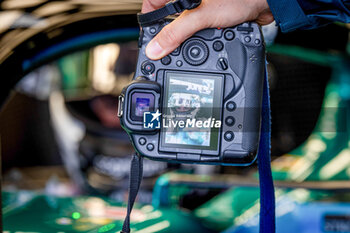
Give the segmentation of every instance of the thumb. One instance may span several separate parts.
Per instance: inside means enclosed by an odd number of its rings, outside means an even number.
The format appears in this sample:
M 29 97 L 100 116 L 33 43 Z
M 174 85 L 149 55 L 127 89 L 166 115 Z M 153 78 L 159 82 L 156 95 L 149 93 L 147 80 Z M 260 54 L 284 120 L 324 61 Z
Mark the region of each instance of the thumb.
M 146 48 L 146 56 L 153 60 L 157 60 L 167 55 L 177 48 L 180 44 L 196 32 L 206 27 L 202 20 L 200 16 L 200 11 L 196 10 L 192 10 L 183 12 L 179 17 L 169 24 L 164 27 L 158 34 L 157 36 L 150 41 Z

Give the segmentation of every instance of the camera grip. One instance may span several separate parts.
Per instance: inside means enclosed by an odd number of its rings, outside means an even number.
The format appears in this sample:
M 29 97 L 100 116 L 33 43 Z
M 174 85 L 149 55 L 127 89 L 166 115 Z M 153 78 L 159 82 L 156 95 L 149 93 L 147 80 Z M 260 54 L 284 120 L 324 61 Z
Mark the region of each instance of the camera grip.
M 255 46 L 257 45 L 247 45 L 238 38 L 226 44 L 227 53 L 228 53 L 230 67 L 242 81 L 243 88 L 245 92 L 243 126 L 242 149 L 247 151 L 250 153 L 255 153 L 258 148 L 260 129 L 260 119 L 262 95 L 263 86 L 265 49 L 264 45 Z M 233 59 L 239 57 L 242 59 Z M 242 88 L 241 86 L 236 89 Z
M 256 152 L 258 148 L 260 131 L 261 117 L 262 94 L 263 88 L 263 84 L 265 57 L 265 50 L 264 46 L 254 47 L 256 46 L 246 46 L 247 58 L 246 69 L 243 81 L 243 85 L 246 93 L 243 126 L 243 134 L 246 134 L 243 138 L 242 144 L 242 148 L 250 152 Z

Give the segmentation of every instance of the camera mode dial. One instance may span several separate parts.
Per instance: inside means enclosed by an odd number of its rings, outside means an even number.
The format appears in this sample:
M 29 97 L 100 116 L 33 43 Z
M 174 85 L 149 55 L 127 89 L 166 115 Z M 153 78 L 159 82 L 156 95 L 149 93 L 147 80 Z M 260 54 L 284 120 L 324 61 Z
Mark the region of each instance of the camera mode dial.
M 187 63 L 191 65 L 196 66 L 203 64 L 207 59 L 209 55 L 209 51 L 208 46 L 202 41 L 197 39 L 194 39 L 186 41 L 183 47 L 183 51 L 182 51 L 184 59 Z

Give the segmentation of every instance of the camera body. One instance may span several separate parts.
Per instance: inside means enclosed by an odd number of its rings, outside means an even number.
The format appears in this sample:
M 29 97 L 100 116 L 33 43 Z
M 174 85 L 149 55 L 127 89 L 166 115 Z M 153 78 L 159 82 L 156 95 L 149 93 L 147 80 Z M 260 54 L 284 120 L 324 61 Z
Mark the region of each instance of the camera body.
M 172 21 L 166 19 L 141 29 L 139 41 L 139 53 L 136 71 L 132 82 L 123 91 L 119 98 L 118 113 L 123 127 L 129 135 L 136 150 L 139 154 L 153 160 L 205 164 L 238 165 L 249 165 L 255 161 L 259 145 L 262 95 L 265 63 L 265 48 L 260 28 L 256 23 L 244 23 L 235 27 L 229 28 L 206 29 L 198 32 L 183 43 L 169 55 L 157 61 L 150 60 L 145 53 L 146 46 L 164 26 Z

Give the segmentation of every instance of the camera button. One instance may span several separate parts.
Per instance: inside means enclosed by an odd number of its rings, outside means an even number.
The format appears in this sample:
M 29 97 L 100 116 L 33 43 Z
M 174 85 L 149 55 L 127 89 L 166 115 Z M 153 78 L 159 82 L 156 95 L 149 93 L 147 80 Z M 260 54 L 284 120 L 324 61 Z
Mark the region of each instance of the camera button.
M 151 27 L 149 30 L 149 31 L 151 34 L 155 34 L 157 31 L 155 27 Z
M 184 64 L 183 63 L 181 60 L 178 60 L 176 63 L 177 66 L 180 67 Z
M 233 40 L 235 36 L 234 32 L 230 30 L 226 31 L 224 34 L 224 38 L 227 40 Z
M 154 64 L 150 62 L 146 61 L 147 62 L 142 63 L 141 68 L 142 73 L 147 74 L 145 75 L 149 74 L 152 74 L 154 72 L 155 68 Z
M 197 66 L 203 64 L 207 59 L 209 55 L 209 49 L 207 45 L 202 40 L 196 39 L 192 39 L 187 41 L 186 41 L 184 45 L 183 44 L 183 49 L 182 51 L 184 60 L 189 64 L 193 66 Z
M 194 47 L 190 49 L 190 55 L 195 58 L 199 57 L 201 53 L 201 52 L 200 48 L 196 47 Z
M 151 143 L 149 143 L 149 145 L 148 143 L 146 147 L 148 151 L 153 151 L 154 149 L 154 145 Z
M 225 70 L 228 69 L 228 63 L 227 59 L 223 58 L 219 58 L 217 65 L 218 65 L 219 69 Z
M 254 28 L 249 26 L 248 27 L 244 26 L 239 26 L 237 27 L 237 31 L 238 31 L 246 33 L 250 33 L 254 31 Z
M 141 137 L 138 141 L 140 145 L 145 145 L 147 142 L 147 140 L 143 137 Z
M 231 131 L 227 131 L 224 135 L 224 139 L 227 141 L 232 141 L 234 138 L 234 133 Z
M 171 54 L 171 55 L 176 56 L 178 56 L 180 53 L 180 47 L 177 47 Z
M 231 101 L 226 104 L 226 109 L 231 112 L 235 110 L 236 109 L 236 105 L 235 102 Z
M 215 41 L 213 44 L 213 49 L 218 52 L 223 50 L 224 46 L 222 42 L 220 41 Z
M 259 45 L 260 44 L 260 40 L 258 39 L 256 39 L 255 42 L 256 45 Z
M 235 123 L 235 118 L 231 116 L 230 116 L 226 118 L 225 121 L 226 125 L 229 126 L 233 126 Z
M 161 63 L 164 65 L 169 65 L 171 63 L 171 59 L 170 56 L 166 56 L 161 59 Z
M 251 41 L 251 37 L 250 36 L 246 36 L 244 39 L 245 42 L 248 43 Z

